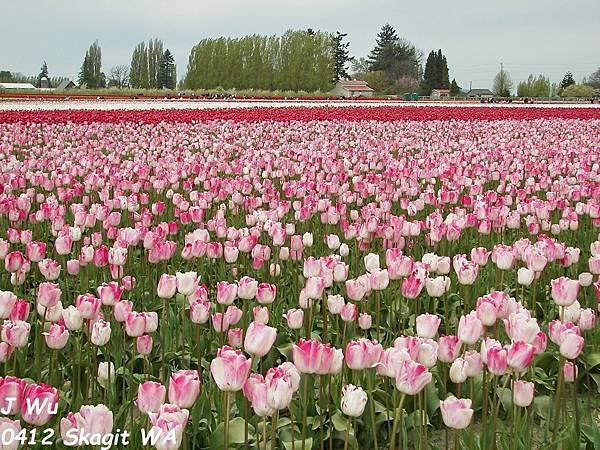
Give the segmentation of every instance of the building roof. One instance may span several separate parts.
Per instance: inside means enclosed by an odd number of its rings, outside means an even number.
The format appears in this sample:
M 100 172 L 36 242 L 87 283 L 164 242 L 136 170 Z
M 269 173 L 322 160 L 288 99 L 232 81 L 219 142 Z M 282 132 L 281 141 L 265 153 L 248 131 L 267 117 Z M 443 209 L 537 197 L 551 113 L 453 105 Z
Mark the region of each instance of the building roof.
M 4 82 L 0 83 L 0 89 L 35 89 L 35 85 L 34 87 L 31 83 L 7 83 Z
M 488 89 L 472 89 L 467 92 L 468 97 L 469 96 L 486 95 L 494 95 L 494 93 Z
M 346 90 L 351 91 L 375 91 L 370 87 L 369 87 L 367 82 L 362 80 L 343 80 L 338 82 L 341 87 Z
M 59 85 L 55 88 L 58 90 L 63 90 L 67 88 L 72 84 L 74 87 L 75 85 L 75 83 L 68 79 L 64 79 L 66 80 L 61 81 Z
M 432 92 L 446 93 L 448 93 L 451 91 L 448 89 L 433 89 Z

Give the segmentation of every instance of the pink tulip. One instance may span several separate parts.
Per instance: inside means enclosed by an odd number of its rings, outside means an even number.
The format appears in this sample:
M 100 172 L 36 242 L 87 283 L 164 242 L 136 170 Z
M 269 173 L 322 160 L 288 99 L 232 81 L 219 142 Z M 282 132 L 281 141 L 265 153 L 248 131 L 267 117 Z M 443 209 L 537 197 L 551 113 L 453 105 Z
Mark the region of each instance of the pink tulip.
M 489 371 L 494 375 L 501 376 L 505 374 L 508 367 L 508 354 L 506 350 L 499 346 L 495 346 L 488 349 L 486 353 L 486 363 Z
M 9 272 L 14 273 L 20 270 L 25 262 L 25 258 L 21 252 L 17 251 L 9 252 L 5 257 L 5 269 Z
M 570 383 L 575 382 L 578 376 L 578 368 L 576 364 L 570 361 L 565 361 L 563 368 L 563 371 L 564 381 Z
M 249 374 L 252 362 L 251 358 L 246 358 L 240 351 L 227 346 L 224 346 L 218 349 L 216 358 L 211 361 L 210 367 L 211 373 L 220 390 L 225 391 L 237 391 L 241 390 L 244 383 Z
M 454 361 L 458 355 L 462 343 L 457 336 L 441 336 L 438 340 L 438 359 L 445 363 L 449 363 Z
M 53 323 L 50 327 L 48 332 L 44 334 L 44 338 L 47 345 L 50 349 L 62 349 L 66 344 L 69 337 L 69 332 L 64 326 L 57 324 Z
M 169 383 L 168 396 L 169 402 L 175 404 L 181 408 L 191 408 L 194 404 L 200 392 L 200 379 L 197 370 L 181 370 L 171 375 Z
M 456 384 L 460 384 L 465 382 L 468 378 L 467 367 L 467 362 L 462 358 L 456 358 L 452 363 L 449 372 L 449 376 L 451 381 Z
M 190 318 L 193 323 L 198 324 L 203 324 L 207 322 L 210 317 L 210 313 L 211 305 L 208 301 L 204 300 L 196 300 L 190 304 Z
M 508 347 L 507 358 L 507 363 L 514 371 L 519 372 L 526 370 L 531 364 L 535 355 L 535 349 L 533 346 L 522 341 L 515 341 Z
M 43 282 L 38 286 L 37 299 L 37 303 L 45 308 L 51 308 L 57 304 L 60 299 L 62 293 L 60 288 L 58 284 L 51 283 L 47 282 Z
M 351 341 L 346 345 L 345 356 L 346 363 L 351 370 L 361 370 L 373 367 L 379 360 L 380 355 L 383 350 L 382 346 L 378 342 L 363 338 L 354 341 Z
M 26 245 L 26 256 L 31 262 L 36 263 L 40 262 L 41 260 L 45 259 L 46 255 L 46 243 L 42 242 L 36 242 L 32 242 Z
M 101 319 L 93 323 L 91 333 L 91 337 L 90 339 L 93 344 L 97 346 L 101 346 L 106 345 L 110 339 L 111 331 L 110 323 L 109 323 Z
M 411 358 L 406 350 L 393 347 L 381 351 L 379 361 L 375 365 L 377 370 L 377 374 L 384 375 L 388 377 L 395 378 L 400 367 L 405 360 L 410 360 Z
M 464 260 L 463 259 L 456 269 L 457 276 L 459 284 L 466 285 L 472 285 L 475 281 L 478 275 L 479 271 L 479 266 L 475 262 Z
M 471 260 L 475 262 L 476 264 L 480 266 L 484 266 L 487 264 L 489 256 L 492 253 L 489 251 L 484 247 L 478 247 L 472 249 L 470 254 L 471 258 Z
M 270 350 L 277 337 L 277 331 L 276 329 L 255 321 L 250 324 L 246 332 L 244 342 L 244 348 L 247 353 L 260 358 L 266 355 Z
M 372 325 L 372 317 L 370 314 L 364 313 L 360 313 L 358 317 L 358 324 L 361 329 L 366 330 L 370 329 Z
M 359 417 L 363 414 L 368 398 L 368 397 L 361 387 L 357 387 L 351 384 L 343 386 L 342 390 L 341 409 L 344 414 L 350 417 Z
M 408 395 L 415 395 L 421 391 L 426 385 L 430 383 L 432 379 L 432 375 L 424 365 L 415 362 L 411 360 L 405 360 L 400 367 L 396 375 L 396 388 L 402 393 Z
M 307 298 L 312 299 L 319 299 L 322 297 L 325 286 L 325 280 L 321 277 L 318 276 L 314 277 L 309 277 L 306 281 L 305 287 L 304 288 Z
M 425 286 L 429 296 L 434 298 L 438 298 L 445 294 L 449 290 L 451 282 L 450 278 L 445 276 L 439 276 L 435 278 L 427 278 Z
M 555 303 L 560 306 L 569 306 L 574 303 L 577 298 L 580 287 L 578 281 L 563 277 L 551 280 L 551 295 Z
M 80 270 L 80 264 L 79 260 L 74 259 L 72 260 L 68 260 L 66 264 L 67 273 L 71 276 L 76 276 L 79 274 Z
M 473 345 L 478 341 L 482 334 L 483 330 L 483 326 L 481 322 L 477 317 L 476 312 L 472 312 L 467 315 L 460 318 L 458 328 L 458 337 L 462 343 L 469 345 Z
M 483 363 L 480 353 L 474 350 L 470 351 L 466 351 L 463 356 L 465 363 L 465 371 L 468 377 L 475 377 L 481 374 L 483 367 L 482 363 Z
M 101 307 L 101 303 L 99 299 L 90 294 L 82 294 L 77 297 L 75 305 L 77 309 L 80 313 L 83 319 L 92 319 L 96 318 Z
M 148 433 L 159 437 L 155 445 L 157 450 L 174 450 L 180 448 L 183 440 L 183 435 L 189 416 L 189 410 L 183 409 L 171 404 L 163 404 L 157 412 L 152 412 L 148 413 L 152 426 Z
M 322 344 L 314 339 L 308 340 L 300 339 L 298 344 L 292 344 L 292 353 L 293 361 L 297 369 L 301 373 L 306 373 L 313 374 L 325 369 L 325 374 L 330 369 L 334 358 L 335 349 L 328 344 Z
M 290 362 L 289 365 L 283 365 L 278 367 L 270 368 L 267 372 L 264 378 L 267 389 L 267 404 L 274 409 L 280 410 L 289 407 L 292 400 L 293 393 L 297 390 L 300 376 L 295 368 Z
M 165 401 L 166 393 L 166 388 L 161 383 L 150 381 L 146 381 L 139 384 L 138 388 L 137 399 L 135 400 L 135 404 L 140 411 L 144 414 L 151 412 L 157 412 Z
M 2 410 L 3 414 L 14 415 L 20 411 L 23 401 L 23 395 L 28 383 L 23 379 L 17 378 L 13 376 L 7 376 L 4 378 L 0 377 L 0 410 Z M 15 400 L 7 400 L 11 398 Z
M 127 316 L 132 312 L 133 308 L 133 303 L 129 301 L 125 300 L 117 301 L 113 306 L 113 316 L 117 322 L 124 322 L 127 320 Z
M 196 272 L 188 272 L 184 273 L 178 272 L 176 274 L 176 281 L 177 291 L 181 294 L 187 296 L 193 294 L 198 286 L 198 278 Z
M 119 286 L 119 284 L 115 282 L 108 282 L 110 283 L 105 283 L 97 288 L 98 297 L 101 301 L 103 305 L 110 306 L 114 306 L 116 302 L 119 302 L 122 296 L 123 288 Z
M 212 321 L 213 329 L 218 332 L 224 332 L 228 330 L 230 325 L 229 320 L 226 314 L 222 313 L 214 313 L 211 317 Z
M 21 434 L 22 428 L 19 420 L 12 420 L 6 417 L 0 417 L 0 436 L 17 436 Z M 17 439 L 12 439 L 6 438 L 5 443 L 2 444 L 2 450 L 17 450 L 21 442 Z
M 449 396 L 446 400 L 440 401 L 440 409 L 443 421 L 446 426 L 453 429 L 464 429 L 468 427 L 471 421 L 474 411 L 471 407 L 471 399 L 458 399 L 453 396 Z
M 513 401 L 517 406 L 522 407 L 527 407 L 533 402 L 534 392 L 535 386 L 533 382 L 529 382 L 522 380 L 515 380 L 512 384 L 513 397 Z
M 584 338 L 579 335 L 575 333 L 570 332 L 566 332 L 561 336 L 560 343 L 560 352 L 562 356 L 568 359 L 572 360 L 577 358 L 583 349 L 585 342 Z
M 144 355 L 148 355 L 152 352 L 153 341 L 152 336 L 148 335 L 144 335 L 136 338 L 136 349 L 139 354 Z
M 130 337 L 138 337 L 143 335 L 145 331 L 146 327 L 146 317 L 143 313 L 131 312 L 127 316 L 125 322 L 125 328 L 126 334 Z
M 243 330 L 240 328 L 236 328 L 228 330 L 227 335 L 227 339 L 228 345 L 234 348 L 240 348 L 242 347 L 243 339 Z
M 111 435 L 113 427 L 113 413 L 104 405 L 100 404 L 95 406 L 85 405 L 81 407 L 79 412 L 75 413 L 70 412 L 66 418 L 61 419 L 60 426 L 61 436 L 64 442 L 72 441 L 80 436 L 89 436 L 96 435 L 98 436 Z
M 255 414 L 259 417 L 263 417 L 272 416 L 275 412 L 277 410 L 268 403 L 268 387 L 262 375 L 253 373 L 248 378 L 245 382 L 243 388 L 243 394 L 250 403 Z
M 492 298 L 488 296 L 478 298 L 476 308 L 477 316 L 484 326 L 491 326 L 495 324 L 498 317 L 498 307 Z
M 401 290 L 402 296 L 408 299 L 416 299 L 420 294 L 422 290 L 425 285 L 425 281 L 421 278 L 412 275 L 402 281 Z
M 258 288 L 258 282 L 252 278 L 246 276 L 238 281 L 237 296 L 241 299 L 250 300 L 255 298 Z
M 229 283 L 225 281 L 221 281 L 217 283 L 217 303 L 225 305 L 232 305 L 237 295 L 238 288 L 237 284 L 233 283 Z
M 26 346 L 29 338 L 29 334 L 32 326 L 27 322 L 23 321 L 11 321 L 5 320 L 1 330 L 1 339 L 6 343 L 12 347 L 19 348 Z
M 23 395 L 23 400 L 21 406 L 21 416 L 24 421 L 29 424 L 37 427 L 47 424 L 52 418 L 52 414 L 56 412 L 56 408 L 59 400 L 59 391 L 55 388 L 41 383 L 39 384 L 29 384 L 25 389 Z
M 342 308 L 340 312 L 340 315 L 343 321 L 347 322 L 351 322 L 355 321 L 358 315 L 358 309 L 356 305 L 352 303 L 346 303 Z
M 298 329 L 302 328 L 304 317 L 304 311 L 301 309 L 289 309 L 284 316 L 287 322 L 288 327 L 291 329 Z
M 17 301 L 17 296 L 11 292 L 5 291 L 0 291 L 0 319 L 6 319 L 10 317 L 14 307 Z
M 164 299 L 168 299 L 172 298 L 175 294 L 177 289 L 177 280 L 176 276 L 171 275 L 167 274 L 162 274 L 159 280 L 157 289 L 157 293 L 158 297 Z
M 417 335 L 421 337 L 430 339 L 434 337 L 437 333 L 441 320 L 438 316 L 431 314 L 428 313 L 417 316 L 416 321 L 416 327 Z
M 503 270 L 507 270 L 511 269 L 514 263 L 514 252 L 512 248 L 503 244 L 498 244 L 493 248 L 492 253 L 492 260 L 496 265 L 498 269 Z
M 274 284 L 264 283 L 260 283 L 257 288 L 256 299 L 261 304 L 271 304 L 275 300 L 276 294 L 276 287 Z

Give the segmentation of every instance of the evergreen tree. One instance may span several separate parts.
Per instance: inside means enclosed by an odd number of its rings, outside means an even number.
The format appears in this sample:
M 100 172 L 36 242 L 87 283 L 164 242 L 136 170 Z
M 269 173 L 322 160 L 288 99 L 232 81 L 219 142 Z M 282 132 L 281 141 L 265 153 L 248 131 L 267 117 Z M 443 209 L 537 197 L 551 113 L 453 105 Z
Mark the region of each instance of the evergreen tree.
M 353 60 L 353 58 L 349 56 L 349 42 L 344 43 L 343 40 L 347 35 L 347 33 L 343 33 L 343 34 L 338 31 L 334 37 L 335 55 L 335 65 L 333 81 L 336 82 L 342 79 L 349 79 L 350 77 L 347 71 L 347 64 Z
M 449 80 L 449 74 L 446 57 L 442 53 L 441 48 L 437 52 L 431 51 L 428 56 L 423 75 L 423 80 L 421 85 L 424 95 L 429 95 L 433 89 L 449 89 L 450 85 Z
M 52 87 L 51 84 L 47 65 L 46 61 L 44 61 L 39 74 L 37 78 L 37 87 L 41 87 L 41 82 L 42 78 L 46 78 L 47 79 L 49 84 L 48 87 Z
M 421 73 L 420 56 L 420 52 L 409 42 L 398 37 L 394 29 L 387 23 L 378 34 L 376 41 L 376 45 L 369 56 L 370 71 L 384 70 L 390 80 L 396 82 L 400 77 L 420 78 Z
M 461 90 L 457 83 L 455 79 L 452 79 L 452 81 L 450 85 L 450 95 L 453 96 L 457 96 L 460 94 Z
M 377 35 L 375 48 L 371 52 L 368 58 L 371 71 L 386 70 L 390 64 L 389 57 L 393 57 L 394 45 L 398 43 L 399 39 L 393 27 L 389 24 L 385 24 Z
M 161 59 L 161 65 L 159 71 L 158 77 L 159 81 L 159 88 L 175 89 L 176 85 L 176 69 L 173 56 L 172 56 L 171 52 L 167 49 L 164 53 Z
M 106 83 L 105 75 L 101 71 L 101 50 L 97 40 L 95 41 L 86 52 L 82 66 L 79 75 L 79 83 L 84 84 L 89 88 L 100 88 L 105 87 Z
M 571 72 L 569 70 L 565 75 L 560 85 L 562 89 L 565 89 L 569 86 L 575 84 L 575 81 Z

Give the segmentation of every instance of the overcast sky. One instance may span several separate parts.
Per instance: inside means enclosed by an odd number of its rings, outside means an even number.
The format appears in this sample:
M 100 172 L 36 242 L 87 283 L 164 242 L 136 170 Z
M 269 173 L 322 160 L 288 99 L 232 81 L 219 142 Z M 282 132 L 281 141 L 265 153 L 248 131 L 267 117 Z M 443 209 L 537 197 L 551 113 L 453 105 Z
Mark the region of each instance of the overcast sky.
M 600 0 L 433 0 L 410 2 L 399 0 L 224 0 L 217 1 L 191 0 L 0 0 L 0 69 L 36 75 L 43 60 L 47 61 L 51 76 L 76 77 L 86 49 L 97 38 L 102 48 L 104 72 L 118 64 L 129 64 L 133 47 L 140 42 L 158 36 L 175 55 L 179 79 L 184 75 L 190 48 L 202 38 L 222 36 L 238 37 L 248 34 L 281 34 L 290 28 L 348 32 L 352 56 L 366 56 L 374 45 L 375 38 L 382 25 L 388 22 L 397 30 L 398 35 L 411 41 L 427 55 L 430 50 L 441 48 L 447 57 L 450 73 L 462 87 L 490 87 L 502 61 L 516 83 L 531 73 L 543 73 L 558 82 L 567 70 L 571 70 L 577 82 L 600 66 Z

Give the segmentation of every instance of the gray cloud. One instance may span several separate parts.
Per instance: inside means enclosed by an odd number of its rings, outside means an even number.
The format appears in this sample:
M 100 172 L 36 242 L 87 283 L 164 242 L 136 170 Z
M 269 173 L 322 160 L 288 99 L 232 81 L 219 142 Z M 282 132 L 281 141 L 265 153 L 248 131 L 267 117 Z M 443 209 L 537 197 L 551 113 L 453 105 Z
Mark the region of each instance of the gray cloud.
M 210 2 L 194 0 L 0 0 L 0 69 L 36 74 L 45 58 L 52 75 L 76 77 L 86 49 L 93 40 L 99 39 L 103 53 L 104 71 L 117 64 L 129 64 L 132 48 L 140 41 L 159 36 L 175 56 L 180 77 L 184 74 L 191 47 L 203 37 L 230 36 L 235 37 L 250 34 L 280 34 L 291 28 L 301 29 L 310 28 L 348 32 L 353 56 L 366 56 L 374 44 L 375 36 L 384 23 L 389 22 L 401 36 L 411 41 L 426 54 L 433 49 L 442 48 L 448 59 L 451 77 L 455 77 L 461 86 L 489 87 L 502 61 L 515 82 L 525 78 L 530 73 L 544 73 L 557 82 L 570 69 L 578 81 L 599 67 L 600 29 L 596 21 L 600 14 L 600 2 L 593 0 L 568 1 L 564 0 L 490 1 L 464 0 L 453 2 L 438 0 L 410 3 L 399 0 L 302 0 L 255 0 L 251 1 L 229 0 Z

